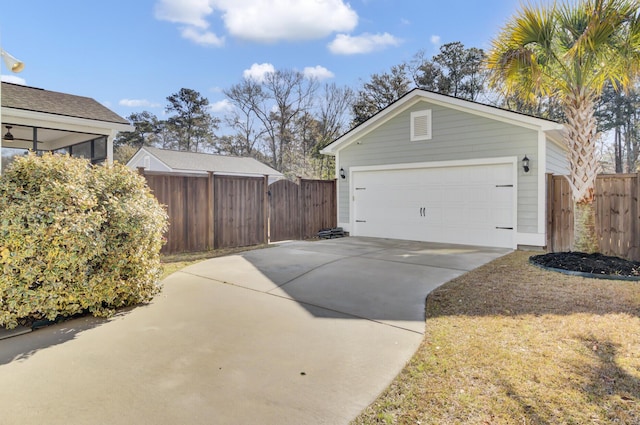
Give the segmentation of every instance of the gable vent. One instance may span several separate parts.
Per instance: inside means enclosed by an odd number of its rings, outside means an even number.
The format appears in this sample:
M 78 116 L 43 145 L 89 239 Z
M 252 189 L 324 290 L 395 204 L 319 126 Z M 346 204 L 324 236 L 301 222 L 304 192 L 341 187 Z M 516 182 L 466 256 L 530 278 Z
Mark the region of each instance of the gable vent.
M 424 111 L 411 112 L 411 141 L 429 140 L 432 136 L 432 129 L 431 110 L 422 110 Z

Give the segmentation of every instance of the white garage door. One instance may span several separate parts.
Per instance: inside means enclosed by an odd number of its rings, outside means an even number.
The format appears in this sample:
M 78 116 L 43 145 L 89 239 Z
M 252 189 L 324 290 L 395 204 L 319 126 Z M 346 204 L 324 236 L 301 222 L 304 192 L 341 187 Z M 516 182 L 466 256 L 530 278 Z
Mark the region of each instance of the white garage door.
M 513 164 L 481 165 L 374 171 L 357 171 L 353 172 L 353 200 L 354 211 L 353 235 L 365 236 L 513 248 L 514 244 L 514 199 Z

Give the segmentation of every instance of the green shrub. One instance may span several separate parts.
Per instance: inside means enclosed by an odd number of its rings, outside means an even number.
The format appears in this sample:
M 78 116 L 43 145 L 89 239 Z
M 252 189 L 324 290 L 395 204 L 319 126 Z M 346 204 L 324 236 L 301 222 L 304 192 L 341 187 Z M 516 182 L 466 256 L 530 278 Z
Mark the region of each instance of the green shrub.
M 13 162 L 0 178 L 0 314 L 0 326 L 15 327 L 21 319 L 52 319 L 88 311 L 97 316 L 108 316 L 115 308 L 149 301 L 159 290 L 157 284 L 160 274 L 159 252 L 167 221 L 166 213 L 151 194 L 143 178 L 122 165 L 92 166 L 86 160 L 51 154 L 40 156 L 31 154 Z

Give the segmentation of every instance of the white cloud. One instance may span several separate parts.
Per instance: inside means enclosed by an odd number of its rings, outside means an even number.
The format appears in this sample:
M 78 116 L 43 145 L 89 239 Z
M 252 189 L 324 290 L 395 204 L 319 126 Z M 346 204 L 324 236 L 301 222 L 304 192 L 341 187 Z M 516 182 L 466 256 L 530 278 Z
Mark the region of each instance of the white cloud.
M 156 19 L 177 23 L 185 24 L 202 29 L 208 28 L 209 24 L 205 18 L 214 12 L 209 0 L 160 0 L 155 4 L 154 13 Z
M 195 27 L 188 26 L 181 29 L 181 33 L 183 38 L 190 40 L 198 44 L 206 46 L 210 46 L 219 47 L 223 46 L 225 41 L 224 37 L 220 38 L 212 32 L 208 31 L 204 31 L 200 29 Z
M 1 75 L 0 78 L 1 81 L 16 84 L 22 85 L 26 85 L 26 80 L 23 78 L 12 75 Z
M 430 37 L 430 41 L 434 46 L 439 47 L 441 43 L 441 37 L 437 35 L 433 35 Z
M 396 46 L 402 43 L 400 39 L 386 32 L 382 34 L 374 34 L 364 33 L 358 36 L 353 36 L 345 34 L 338 34 L 334 40 L 327 46 L 332 53 L 345 55 L 369 53 L 377 50 L 381 50 L 390 46 Z
M 142 107 L 157 108 L 163 106 L 158 103 L 151 102 L 145 99 L 122 99 L 117 103 L 121 106 L 136 108 Z
M 208 30 L 210 23 L 205 19 L 215 11 L 210 0 L 158 0 L 154 9 L 154 14 L 156 19 L 163 20 L 184 25 L 180 27 L 182 37 L 201 45 L 219 47 L 224 45 L 224 37 L 219 37 L 213 32 Z
M 322 66 L 318 65 L 314 67 L 305 67 L 303 71 L 304 76 L 309 79 L 315 79 L 320 81 L 335 77 L 334 73 L 330 71 L 326 68 Z
M 265 78 L 265 74 L 270 73 L 275 73 L 275 68 L 272 64 L 268 63 L 264 63 L 260 64 L 254 63 L 250 68 L 243 71 L 243 77 L 246 79 L 251 79 L 257 82 L 263 82 Z
M 347 32 L 353 30 L 358 22 L 358 15 L 349 4 L 341 0 L 214 0 L 223 11 L 223 19 L 226 27 L 230 34 L 239 38 L 261 42 L 268 42 L 319 39 L 327 36 L 334 32 Z
M 234 107 L 231 102 L 227 99 L 222 100 L 214 103 L 209 106 L 211 112 L 214 113 L 221 113 L 233 111 Z
M 353 30 L 358 22 L 358 14 L 343 0 L 164 0 L 158 0 L 153 13 L 157 19 L 185 25 L 182 29 L 183 37 L 198 42 L 198 37 L 187 37 L 195 34 L 206 35 L 210 41 L 224 39 L 207 30 L 210 25 L 210 16 L 215 14 L 220 17 L 228 33 L 237 38 L 266 43 L 281 41 L 306 40 L 323 38 L 335 32 L 348 32 Z M 199 44 L 220 45 L 211 42 L 203 44 L 201 39 Z

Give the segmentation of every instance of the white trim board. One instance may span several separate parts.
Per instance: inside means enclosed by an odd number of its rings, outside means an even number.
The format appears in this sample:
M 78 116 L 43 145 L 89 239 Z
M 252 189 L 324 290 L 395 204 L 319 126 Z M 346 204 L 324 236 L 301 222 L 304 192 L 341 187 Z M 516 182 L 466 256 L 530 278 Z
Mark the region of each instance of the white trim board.
M 484 158 L 461 160 L 433 161 L 427 162 L 390 164 L 366 166 L 353 166 L 349 168 L 350 178 L 352 173 L 360 171 L 395 170 L 421 168 L 452 167 L 462 166 L 485 165 L 510 163 L 514 165 L 518 163 L 519 159 L 513 155 L 508 157 Z M 517 173 L 514 173 L 514 180 L 517 180 Z

